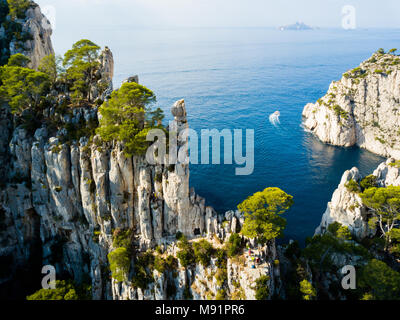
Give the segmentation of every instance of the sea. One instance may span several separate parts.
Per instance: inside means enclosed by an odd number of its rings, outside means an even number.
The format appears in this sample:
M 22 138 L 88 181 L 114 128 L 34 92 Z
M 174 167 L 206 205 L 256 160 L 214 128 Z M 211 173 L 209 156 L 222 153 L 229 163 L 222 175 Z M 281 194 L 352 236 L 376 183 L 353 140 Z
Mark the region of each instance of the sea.
M 236 209 L 238 204 L 251 195 L 268 187 L 278 187 L 294 197 L 294 206 L 283 216 L 288 220 L 282 241 L 297 240 L 303 244 L 306 237 L 312 236 L 345 170 L 358 167 L 363 175 L 369 175 L 385 159 L 357 147 L 343 148 L 324 144 L 302 128 L 302 110 L 307 103 L 314 102 L 325 94 L 331 82 L 339 80 L 344 72 L 357 66 L 379 48 L 389 49 L 400 47 L 400 30 L 378 29 L 359 29 L 355 30 L 327 29 L 300 31 L 282 31 L 272 28 L 140 28 L 126 26 L 122 28 L 87 28 L 78 37 L 67 33 L 55 39 L 56 51 L 61 54 L 75 42 L 84 36 L 103 46 L 107 45 L 114 53 L 115 67 L 114 83 L 117 88 L 123 80 L 133 75 L 138 75 L 140 83 L 153 90 L 157 97 L 156 107 L 162 108 L 166 115 L 165 123 L 171 120 L 170 107 L 179 99 L 185 100 L 190 128 L 199 132 L 203 129 L 253 129 L 255 133 L 254 144 L 254 170 L 251 175 L 239 176 L 235 174 L 236 165 L 191 165 L 190 182 L 198 194 L 206 198 L 206 202 L 220 213 Z M 280 124 L 274 126 L 269 120 L 269 116 L 276 111 L 280 111 Z

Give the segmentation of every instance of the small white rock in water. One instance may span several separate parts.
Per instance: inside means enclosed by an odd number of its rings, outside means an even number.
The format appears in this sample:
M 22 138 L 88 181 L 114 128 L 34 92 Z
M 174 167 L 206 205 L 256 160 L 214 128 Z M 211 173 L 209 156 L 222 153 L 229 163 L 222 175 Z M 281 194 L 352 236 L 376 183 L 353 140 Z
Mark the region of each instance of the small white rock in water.
M 275 112 L 269 116 L 269 120 L 272 125 L 277 126 L 279 123 L 280 125 L 280 118 L 279 120 L 280 114 L 280 113 L 281 112 L 277 111 Z

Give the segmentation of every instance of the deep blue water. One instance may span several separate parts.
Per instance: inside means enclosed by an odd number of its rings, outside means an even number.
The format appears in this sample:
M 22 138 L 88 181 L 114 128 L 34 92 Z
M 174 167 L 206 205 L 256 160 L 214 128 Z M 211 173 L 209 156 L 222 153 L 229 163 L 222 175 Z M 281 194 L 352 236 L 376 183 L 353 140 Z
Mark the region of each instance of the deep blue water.
M 348 31 L 340 30 L 292 31 L 282 32 L 266 28 L 228 29 L 138 29 L 124 28 L 124 30 L 85 30 L 87 37 L 103 45 L 107 44 L 114 52 L 116 66 L 115 85 L 130 76 L 138 73 L 141 83 L 153 90 L 158 98 L 158 105 L 166 110 L 178 99 L 185 98 L 190 127 L 196 130 L 211 128 L 221 129 L 248 128 L 255 130 L 255 170 L 251 176 L 235 176 L 235 166 L 221 165 L 191 165 L 191 184 L 201 196 L 206 197 L 207 203 L 220 212 L 232 209 L 248 196 L 267 187 L 279 187 L 294 197 L 295 204 L 286 215 L 288 225 L 285 233 L 286 237 L 303 241 L 306 236 L 312 235 L 344 171 L 356 165 L 366 176 L 384 159 L 365 151 L 355 148 L 339 148 L 322 144 L 300 127 L 302 110 L 306 103 L 315 101 L 325 94 L 331 81 L 340 79 L 345 71 L 358 65 L 380 47 L 387 49 L 399 46 L 400 30 L 366 30 Z M 281 111 L 281 128 L 277 129 L 268 122 L 268 115 L 277 110 Z M 65 48 L 58 46 L 60 52 Z

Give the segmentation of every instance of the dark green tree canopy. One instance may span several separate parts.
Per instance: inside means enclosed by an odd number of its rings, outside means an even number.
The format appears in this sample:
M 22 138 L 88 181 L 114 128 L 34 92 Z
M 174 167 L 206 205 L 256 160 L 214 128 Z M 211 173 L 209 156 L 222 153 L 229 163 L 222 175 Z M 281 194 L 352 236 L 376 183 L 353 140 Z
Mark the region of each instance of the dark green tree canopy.
M 38 70 L 48 75 L 49 79 L 53 85 L 54 85 L 57 80 L 58 73 L 59 69 L 57 62 L 57 60 L 54 54 L 52 54 L 43 58 L 40 63 Z
M 365 190 L 361 195 L 363 203 L 370 209 L 374 216 L 369 221 L 370 227 L 374 229 L 378 226 L 385 238 L 386 242 L 386 249 L 389 249 L 391 242 L 391 234 L 393 229 L 397 227 L 397 223 L 400 219 L 400 187 L 389 186 L 385 188 L 378 188 L 374 187 Z
M 111 98 L 102 105 L 99 109 L 101 116 L 100 125 L 96 132 L 99 134 L 104 141 L 109 141 L 116 140 L 124 142 L 126 155 L 130 156 L 134 154 L 143 154 L 146 150 L 148 146 L 146 139 L 147 133 L 152 128 L 145 120 L 151 110 L 149 106 L 157 100 L 153 92 L 145 87 L 136 83 L 124 83 L 120 89 L 116 90 L 111 94 Z
M 82 39 L 74 44 L 70 50 L 65 53 L 63 64 L 66 69 L 66 78 L 72 82 L 71 90 L 73 91 L 73 98 L 79 100 L 85 97 L 91 102 L 91 95 L 92 89 L 97 82 L 95 76 L 95 72 L 99 67 L 99 53 L 100 47 L 91 41 L 86 39 Z
M 27 300 L 86 300 L 90 299 L 91 287 L 86 285 L 76 286 L 72 281 L 56 280 L 56 289 L 41 289 L 31 295 L 27 297 Z
M 11 64 L 0 67 L 0 99 L 10 105 L 11 111 L 15 114 L 21 114 L 23 110 L 28 109 L 37 110 L 45 99 L 46 94 L 48 93 L 50 84 L 48 75 L 31 69 L 15 65 L 26 60 L 23 55 L 18 55 L 16 56 L 12 56 L 9 60 Z
M 287 194 L 279 188 L 268 188 L 263 191 L 256 193 L 238 205 L 238 209 L 245 214 L 245 221 L 242 230 L 242 234 L 250 238 L 257 238 L 261 241 L 268 241 L 283 235 L 283 231 L 286 225 L 286 219 L 280 216 L 289 209 L 293 204 L 293 197 Z
M 24 18 L 26 10 L 30 7 L 31 3 L 29 0 L 7 0 L 9 8 L 9 13 L 10 15 L 13 19 L 18 18 Z
M 22 54 L 18 53 L 9 58 L 8 62 L 8 66 L 22 67 L 26 68 L 31 61 L 29 58 Z
M 358 279 L 358 286 L 364 293 L 364 299 L 385 300 L 400 300 L 400 274 L 392 269 L 385 263 L 379 260 L 373 259 L 361 270 L 360 275 Z

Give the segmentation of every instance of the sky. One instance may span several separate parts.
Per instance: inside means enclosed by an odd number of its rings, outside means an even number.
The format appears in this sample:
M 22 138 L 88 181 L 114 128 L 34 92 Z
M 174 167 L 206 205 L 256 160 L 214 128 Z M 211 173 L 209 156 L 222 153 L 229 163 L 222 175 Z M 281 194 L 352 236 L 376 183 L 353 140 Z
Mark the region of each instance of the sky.
M 309 25 L 321 27 L 342 27 L 342 8 L 346 5 L 354 6 L 357 27 L 363 28 L 380 27 L 396 28 L 400 27 L 400 0 L 394 0 L 35 0 L 42 8 L 51 6 L 49 12 L 55 12 L 56 23 L 64 27 L 75 28 L 96 27 L 100 28 L 109 26 L 124 25 L 142 27 L 275 27 L 301 21 Z

